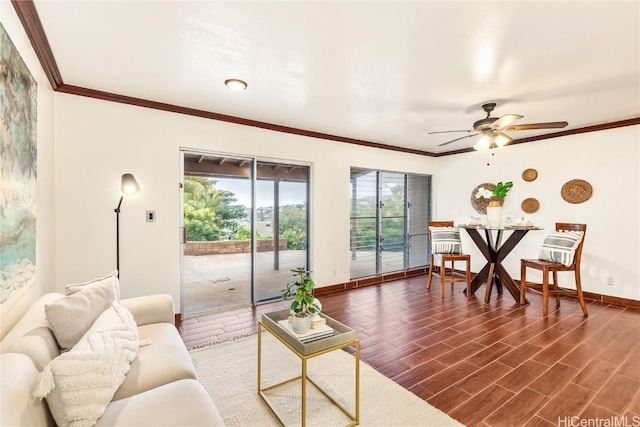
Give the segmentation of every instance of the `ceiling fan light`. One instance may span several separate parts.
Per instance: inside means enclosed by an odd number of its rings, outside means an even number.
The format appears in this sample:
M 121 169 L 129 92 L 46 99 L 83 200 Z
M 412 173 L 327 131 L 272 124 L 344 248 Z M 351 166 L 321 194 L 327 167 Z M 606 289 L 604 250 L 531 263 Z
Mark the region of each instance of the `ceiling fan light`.
M 504 133 L 499 131 L 495 131 L 494 141 L 496 146 L 498 147 L 502 147 L 507 144 L 512 143 L 513 139 Z
M 487 149 L 491 147 L 492 139 L 490 135 L 488 134 L 484 134 L 479 141 L 475 144 L 473 148 L 476 150 L 482 150 Z

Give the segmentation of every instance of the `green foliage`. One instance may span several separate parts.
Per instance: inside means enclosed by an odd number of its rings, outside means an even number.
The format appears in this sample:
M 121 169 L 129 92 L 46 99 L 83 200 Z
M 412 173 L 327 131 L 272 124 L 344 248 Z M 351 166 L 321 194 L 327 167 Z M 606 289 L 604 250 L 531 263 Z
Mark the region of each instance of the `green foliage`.
M 385 196 L 382 201 L 384 205 L 382 211 L 382 225 L 381 234 L 385 251 L 401 251 L 405 249 L 403 244 L 405 232 L 404 212 L 405 208 L 404 189 L 402 186 L 391 187 L 391 194 Z M 376 251 L 377 222 L 376 215 L 376 201 L 374 197 L 364 199 L 357 199 L 355 208 L 352 208 L 352 217 L 351 221 L 352 233 L 352 238 L 356 238 L 355 245 L 357 251 Z
M 280 236 L 287 240 L 287 248 L 291 250 L 301 250 L 306 249 L 307 239 L 306 233 L 307 225 L 307 214 L 304 208 L 297 206 L 284 206 L 280 214 Z
M 187 231 L 187 240 L 192 241 L 213 241 L 220 240 L 221 236 L 220 229 L 214 225 L 215 213 L 209 208 L 196 208 L 185 203 L 184 210 L 184 220 Z
M 242 228 L 237 230 L 235 234 L 231 236 L 230 240 L 251 240 L 251 230 L 247 228 Z
M 184 186 L 184 221 L 187 232 L 187 241 L 215 241 L 227 238 L 233 239 L 236 234 L 242 230 L 238 221 L 247 219 L 247 215 L 243 206 L 234 204 L 237 200 L 232 192 L 225 190 L 219 190 L 215 189 L 216 180 L 200 177 L 185 177 Z
M 494 196 L 500 199 L 504 199 L 509 191 L 513 186 L 513 183 L 510 181 L 505 183 L 501 182 L 498 182 L 492 192 Z
M 314 314 L 319 312 L 320 308 L 317 304 L 313 295 L 314 285 L 315 287 L 314 281 L 309 277 L 309 273 L 304 267 L 301 267 L 291 270 L 297 278 L 295 282 L 288 284 L 282 292 L 282 299 L 293 298 L 290 308 L 295 314 L 298 317 L 305 317 L 309 314 Z
M 187 232 L 187 241 L 216 241 L 225 239 L 234 240 L 251 240 L 251 230 L 245 226 L 241 226 L 242 221 L 248 221 L 247 209 L 243 206 L 236 204 L 235 194 L 227 190 L 219 190 L 215 188 L 217 181 L 206 177 L 185 177 L 184 186 L 184 221 Z M 307 248 L 307 214 L 304 206 L 282 206 L 280 214 L 280 237 L 287 239 L 287 248 L 293 250 L 302 250 Z M 271 239 L 271 237 L 257 234 L 257 239 Z M 258 218 L 262 210 L 258 208 Z

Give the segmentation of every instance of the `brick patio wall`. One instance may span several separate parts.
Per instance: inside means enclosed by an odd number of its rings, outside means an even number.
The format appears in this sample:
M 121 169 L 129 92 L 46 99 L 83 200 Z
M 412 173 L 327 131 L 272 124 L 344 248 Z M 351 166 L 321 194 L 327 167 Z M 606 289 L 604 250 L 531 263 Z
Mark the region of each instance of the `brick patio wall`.
M 188 241 L 185 245 L 184 250 L 184 254 L 193 256 L 222 254 L 241 253 L 250 253 L 251 247 L 249 240 L 238 240 L 236 241 Z M 274 244 L 273 240 L 257 240 L 257 252 L 268 252 L 274 250 Z M 279 250 L 287 250 L 287 239 L 279 239 Z

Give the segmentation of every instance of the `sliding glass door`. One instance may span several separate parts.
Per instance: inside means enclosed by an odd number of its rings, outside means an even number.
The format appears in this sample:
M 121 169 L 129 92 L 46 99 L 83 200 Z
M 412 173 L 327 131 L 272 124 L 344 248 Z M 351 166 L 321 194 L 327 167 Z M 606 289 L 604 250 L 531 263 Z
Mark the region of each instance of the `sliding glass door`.
M 182 208 L 183 213 L 182 274 L 182 314 L 186 317 L 241 306 L 246 306 L 279 298 L 282 290 L 292 278 L 291 268 L 308 267 L 308 186 L 309 166 L 262 161 L 245 157 L 192 152 L 183 152 Z
M 308 266 L 308 175 L 309 167 L 278 163 L 258 161 L 256 171 L 256 207 L 257 215 L 256 226 L 257 248 L 255 262 L 254 301 L 264 302 L 279 298 L 286 284 L 293 281 L 292 269 Z

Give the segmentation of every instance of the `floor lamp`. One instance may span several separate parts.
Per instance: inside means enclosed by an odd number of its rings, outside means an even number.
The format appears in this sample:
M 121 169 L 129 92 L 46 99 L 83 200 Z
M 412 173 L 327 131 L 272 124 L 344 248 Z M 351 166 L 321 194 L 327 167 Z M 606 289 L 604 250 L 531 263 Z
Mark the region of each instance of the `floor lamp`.
M 122 175 L 121 182 L 121 193 L 122 193 L 117 206 L 114 210 L 116 214 L 116 267 L 118 278 L 120 273 L 119 262 L 119 218 L 120 210 L 123 199 L 125 195 L 127 196 L 134 195 L 140 192 L 140 188 L 137 182 L 132 174 L 127 173 Z

